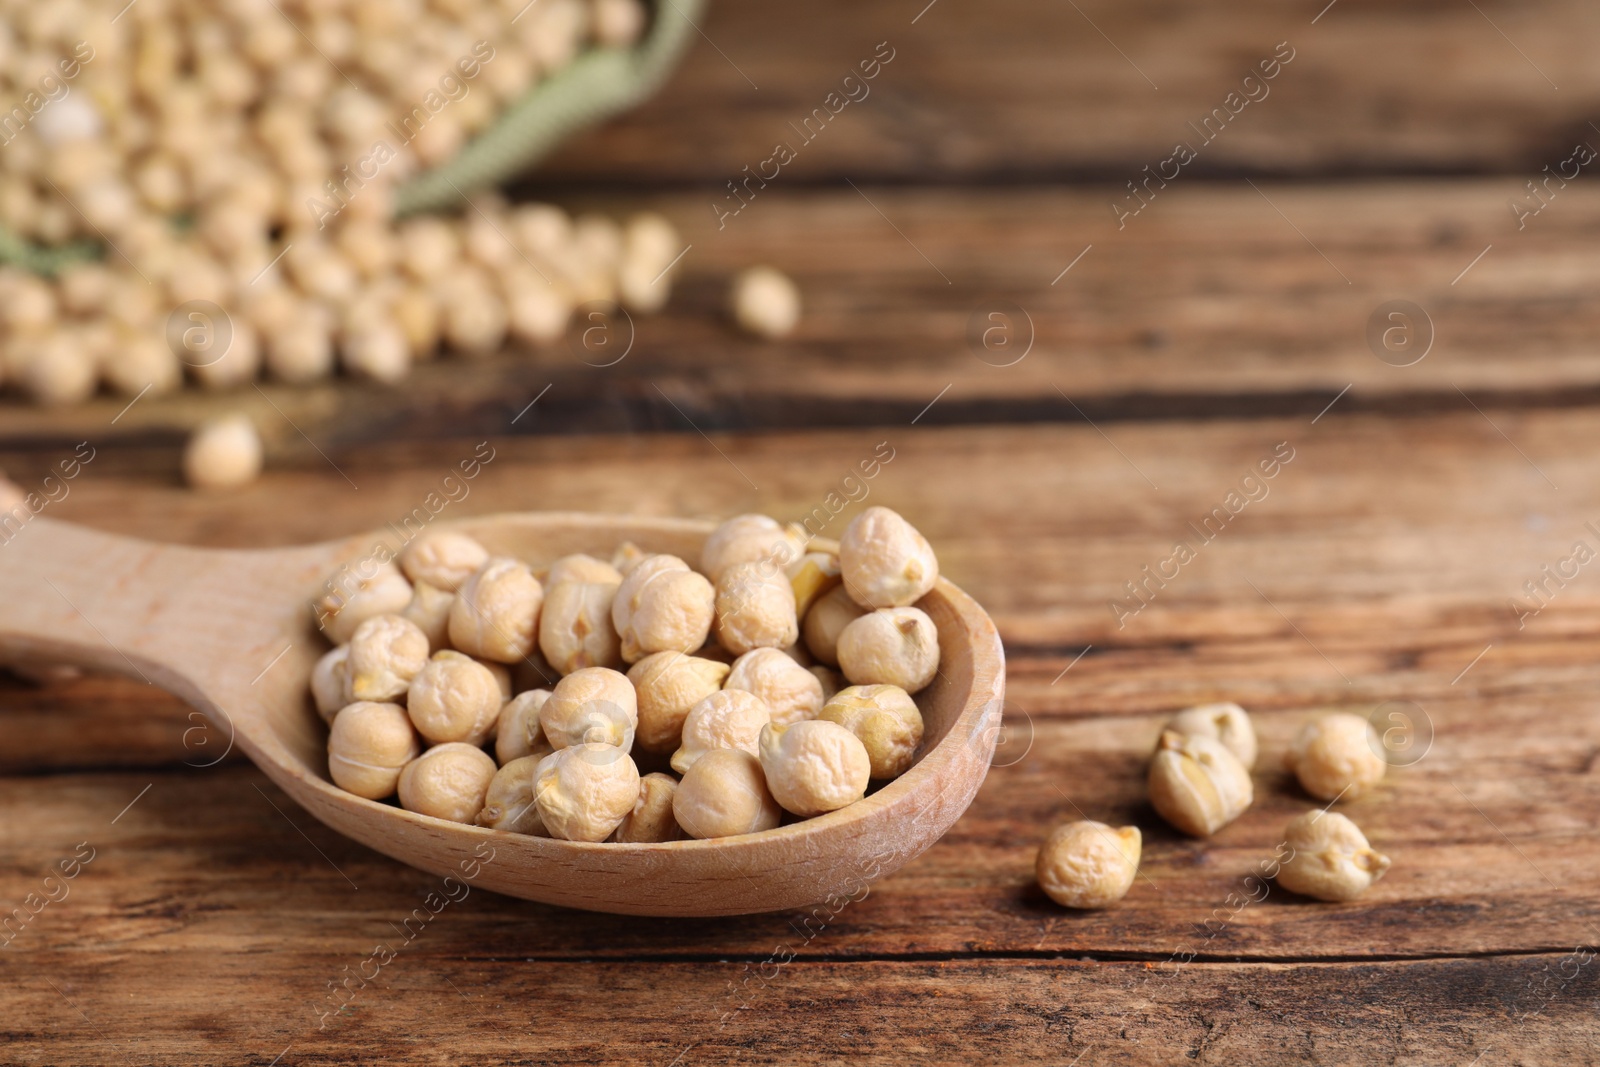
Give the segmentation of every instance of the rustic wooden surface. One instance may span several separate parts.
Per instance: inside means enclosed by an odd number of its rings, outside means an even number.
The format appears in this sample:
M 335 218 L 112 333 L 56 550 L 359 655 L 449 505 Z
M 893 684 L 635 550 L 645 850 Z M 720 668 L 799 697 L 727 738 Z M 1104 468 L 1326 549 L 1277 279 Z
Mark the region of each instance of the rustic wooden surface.
M 656 102 L 572 144 L 527 190 L 579 208 L 661 207 L 692 243 L 669 311 L 637 323 L 637 347 L 615 368 L 585 367 L 564 344 L 472 367 L 428 366 L 406 391 L 356 386 L 202 399 L 105 401 L 76 412 L 0 411 L 0 466 L 30 489 L 81 439 L 99 451 L 49 516 L 178 543 L 269 547 L 358 532 L 405 514 L 485 438 L 497 456 L 449 516 L 548 508 L 716 518 L 748 509 L 803 516 L 881 441 L 896 450 L 867 499 L 901 509 L 936 543 L 947 574 L 990 608 L 1008 648 L 1008 731 L 977 802 L 938 846 L 837 909 L 710 921 L 652 921 L 567 912 L 476 891 L 447 907 L 334 1017 L 329 994 L 441 884 L 321 828 L 170 696 L 127 681 L 91 677 L 46 688 L 0 679 L 0 913 L 16 906 L 84 841 L 95 859 L 0 952 L 0 1063 L 860 1063 L 1596 1063 L 1600 873 L 1596 835 L 1600 588 L 1587 565 L 1521 624 L 1511 602 L 1583 542 L 1600 551 L 1595 288 L 1600 204 L 1586 171 L 1520 231 L 1506 201 L 1593 131 L 1595 11 L 1578 4 L 1240 3 L 1194 12 L 1163 5 L 906 4 L 715 7 L 685 68 Z M 1417 725 L 1417 758 L 1347 810 L 1395 865 L 1360 901 L 1323 906 L 1279 892 L 1240 908 L 1238 894 L 1307 800 L 1278 765 L 1282 749 L 1311 708 L 1388 703 Z M 1166 714 L 1218 698 L 1250 707 L 1264 739 L 1254 808 L 1208 843 L 1171 834 L 1143 801 L 1142 761 Z M 1143 875 L 1122 905 L 1100 914 L 1064 913 L 1032 887 L 1033 851 L 1053 822 L 1082 814 L 1145 829 Z M 899 50 L 872 90 L 723 230 L 709 211 L 722 186 L 886 38 Z M 1121 231 L 1107 204 L 1282 39 L 1298 49 L 1271 92 Z M 244 403 L 268 430 L 273 466 L 259 484 L 226 496 L 195 496 L 176 481 L 183 427 L 217 407 Z M 752 344 L 716 318 L 728 272 L 763 259 L 800 279 L 809 313 L 793 340 Z M 1119 623 L 1109 605 L 1282 442 L 1295 459 L 1141 611 Z M 1364 336 L 1375 307 L 1413 299 L 1433 318 L 1435 346 L 1413 367 L 1378 361 Z M 1008 304 L 1031 317 L 1036 345 L 1016 364 L 968 340 L 971 318 Z

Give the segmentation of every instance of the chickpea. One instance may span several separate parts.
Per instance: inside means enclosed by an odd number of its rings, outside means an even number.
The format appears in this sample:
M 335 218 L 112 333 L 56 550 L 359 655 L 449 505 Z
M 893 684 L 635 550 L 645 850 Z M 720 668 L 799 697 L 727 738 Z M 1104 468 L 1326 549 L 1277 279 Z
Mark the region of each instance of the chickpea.
M 762 767 L 757 757 L 746 751 L 735 749 L 721 749 L 707 753 L 690 768 L 678 785 L 673 801 L 673 813 L 676 822 L 689 837 L 699 839 L 733 836 L 775 828 L 781 821 L 782 809 L 768 790 Z
M 682 775 L 707 752 L 728 748 L 740 749 L 753 755 L 757 753 L 761 728 L 771 722 L 770 710 L 757 696 L 741 690 L 723 690 L 706 697 L 691 708 L 683 723 L 681 745 L 669 760 L 673 769 Z
M 547 586 L 567 582 L 573 582 L 618 585 L 622 580 L 623 574 L 613 565 L 586 554 L 579 553 L 562 557 L 554 562 L 543 580 Z
M 458 649 L 483 658 L 504 663 L 514 662 L 528 655 L 534 647 L 543 595 L 542 587 L 526 565 L 516 560 L 501 557 L 490 559 L 461 586 L 450 616 L 449 631 L 451 642 Z
M 806 614 L 802 630 L 806 647 L 817 660 L 828 666 L 838 667 L 837 642 L 846 626 L 867 612 L 850 597 L 848 590 L 840 585 L 822 595 Z
M 550 690 L 534 689 L 519 694 L 504 704 L 497 719 L 495 753 L 497 761 L 504 766 L 517 759 L 530 756 L 542 757 L 555 750 L 544 736 L 540 721 L 540 711 L 551 695 Z
M 814 665 L 807 669 L 818 679 L 823 694 L 824 706 L 845 687 L 846 683 L 838 672 L 826 666 Z
M 638 720 L 636 691 L 625 675 L 605 667 L 582 668 L 562 678 L 540 710 L 539 720 L 545 739 L 557 750 L 579 745 L 596 743 L 613 745 L 627 751 L 631 749 Z
M 1254 767 L 1257 757 L 1257 739 L 1248 715 L 1239 705 L 1232 703 L 1216 703 L 1195 706 L 1179 712 L 1169 724 L 1167 728 L 1189 736 L 1206 736 L 1219 741 L 1235 755 L 1247 770 Z
M 895 512 L 885 507 L 873 506 L 865 510 L 850 523 L 840 541 L 840 563 L 844 586 L 858 603 L 869 609 L 911 605 L 934 588 L 939 576 L 938 562 L 929 543 L 914 527 Z
M 1380 739 L 1369 721 L 1350 712 L 1321 715 L 1306 724 L 1293 743 L 1284 761 L 1309 794 L 1321 800 L 1354 799 L 1370 791 L 1383 777 L 1387 766 Z
M 884 684 L 855 686 L 841 690 L 827 701 L 819 717 L 848 729 L 862 742 L 870 758 L 872 778 L 882 780 L 895 779 L 911 767 L 924 735 L 924 722 L 919 709 L 908 693 L 898 686 Z
M 314 606 L 318 620 L 328 638 L 336 644 L 348 643 L 361 623 L 377 615 L 401 613 L 409 604 L 413 594 L 412 588 L 394 564 L 386 562 L 371 568 L 372 573 L 366 577 L 348 576 L 342 572 L 330 581 L 330 585 L 337 583 L 339 587 L 317 601 Z
M 619 667 L 623 665 L 620 639 L 612 622 L 612 605 L 621 581 L 621 575 L 608 565 L 591 559 L 594 569 L 603 568 L 616 580 L 593 581 L 568 576 L 581 573 L 580 568 L 558 562 L 547 579 L 546 596 L 539 622 L 539 646 L 548 662 L 565 675 L 586 667 Z
M 498 771 L 494 761 L 480 749 L 471 744 L 452 742 L 434 746 L 406 765 L 399 778 L 398 793 L 401 806 L 409 811 L 453 822 L 472 824 L 483 808 L 487 792 Z
M 1116 829 L 1099 822 L 1084 820 L 1065 823 L 1055 828 L 1041 847 L 1036 862 L 1036 877 L 1039 885 L 1052 900 L 1063 906 L 1078 909 L 1094 909 L 1107 907 L 1125 897 L 1136 875 L 1141 853 L 1142 838 L 1138 828 L 1129 826 Z
M 350 690 L 348 661 L 351 648 L 347 645 L 341 645 L 323 655 L 313 669 L 310 684 L 314 703 L 319 714 L 325 722 L 331 724 L 335 715 L 344 707 L 355 702 Z
M 840 585 L 842 580 L 838 557 L 832 553 L 808 552 L 786 569 L 795 594 L 798 618 L 804 619 L 813 605 L 825 594 Z
M 823 707 L 822 687 L 818 678 L 783 651 L 771 648 L 759 648 L 746 653 L 734 662 L 724 684 L 725 689 L 748 691 L 760 698 L 769 708 L 772 722 L 781 726 L 818 717 Z
M 785 575 L 770 563 L 757 561 L 734 564 L 725 569 L 716 586 L 715 601 L 716 629 L 719 643 L 736 656 L 760 647 L 785 648 L 799 640 L 799 630 L 793 589 Z
M 378 702 L 391 701 L 407 693 L 412 681 L 428 662 L 429 645 L 427 637 L 418 626 L 399 615 L 380 615 L 365 621 L 357 629 L 350 642 L 347 668 L 351 693 L 357 700 Z
M 730 302 L 735 322 L 745 331 L 764 338 L 773 339 L 785 337 L 793 331 L 800 318 L 801 304 L 799 289 L 787 276 L 770 267 L 756 267 L 741 272 L 734 280 L 730 294 Z
M 202 489 L 231 489 L 247 484 L 259 476 L 263 462 L 261 441 L 251 421 L 245 415 L 232 415 L 209 421 L 196 430 L 185 449 L 183 460 L 185 476 L 190 485 Z
M 761 729 L 757 751 L 770 793 L 785 810 L 805 818 L 839 809 L 863 797 L 869 781 L 870 761 L 863 743 L 849 730 L 829 720 L 806 720 L 787 726 L 769 724 Z
M 1335 812 L 1313 810 L 1296 817 L 1286 828 L 1283 838 L 1293 852 L 1282 864 L 1276 877 L 1280 886 L 1293 892 L 1325 901 L 1344 901 L 1354 899 L 1385 874 L 1391 863 L 1390 858 L 1374 850 L 1358 826 L 1346 816 Z
M 346 791 L 370 800 L 381 800 L 394 793 L 404 768 L 416 758 L 420 749 L 417 736 L 404 708 L 396 704 L 355 702 L 340 710 L 333 718 L 328 743 L 329 772 L 334 783 Z
M 744 514 L 722 522 L 708 537 L 701 552 L 701 571 L 716 584 L 725 571 L 734 564 L 764 561 L 783 571 L 803 556 L 808 538 L 803 528 L 796 524 L 785 527 L 770 517 L 758 514 Z
M 703 576 L 692 571 L 682 559 L 668 555 L 656 555 L 639 562 L 624 578 L 613 600 L 612 620 L 621 641 L 622 656 L 625 662 L 635 663 L 651 653 L 664 651 L 693 652 L 704 645 L 715 615 L 715 594 L 711 583 Z
M 925 688 L 937 674 L 940 654 L 937 631 L 931 619 L 919 609 L 911 607 L 878 609 L 849 623 L 840 634 L 836 650 L 840 666 L 846 678 L 855 684 L 893 684 L 912 694 Z
M 1148 785 L 1150 799 L 1158 814 L 1179 831 L 1194 837 L 1208 837 L 1243 813 L 1253 801 L 1253 788 L 1249 773 L 1232 753 L 1218 741 L 1204 736 L 1187 736 L 1169 730 L 1163 732 L 1149 770 Z
M 679 840 L 684 836 L 673 815 L 673 805 L 678 783 L 670 774 L 652 773 L 641 777 L 639 797 L 631 811 L 623 819 L 614 833 L 613 840 L 624 843 L 655 843 Z
M 425 582 L 417 582 L 413 587 L 412 600 L 401 613 L 402 617 L 419 627 L 426 636 L 430 648 L 439 648 L 448 644 L 448 626 L 449 616 L 455 600 L 455 594 L 437 588 Z
M 636 742 L 642 751 L 657 755 L 668 755 L 681 745 L 683 723 L 692 707 L 720 689 L 729 672 L 729 666 L 717 661 L 676 652 L 658 652 L 645 657 L 629 669 L 627 677 L 636 690 L 638 715 Z
M 486 666 L 459 652 L 447 649 L 436 652 L 410 683 L 407 699 L 409 714 L 419 734 L 432 744 L 462 741 L 477 745 L 482 743 L 492 731 L 503 702 L 500 684 Z
M 640 795 L 640 777 L 633 761 L 622 749 L 608 744 L 584 743 L 561 749 L 543 758 L 537 766 L 535 791 L 540 818 L 552 836 L 566 840 L 598 842 L 610 836 L 633 809 Z
M 637 565 L 650 556 L 632 542 L 628 541 L 620 544 L 615 550 L 612 556 L 611 565 L 625 578 Z
M 401 569 L 412 582 L 423 582 L 448 592 L 457 592 L 489 559 L 489 553 L 482 545 L 468 535 L 450 530 L 432 530 L 424 533 L 405 547 L 399 558 Z
M 504 763 L 490 782 L 481 808 L 474 820 L 477 825 L 499 830 L 543 837 L 549 836 L 538 813 L 535 790 L 537 768 L 544 756 L 530 754 Z

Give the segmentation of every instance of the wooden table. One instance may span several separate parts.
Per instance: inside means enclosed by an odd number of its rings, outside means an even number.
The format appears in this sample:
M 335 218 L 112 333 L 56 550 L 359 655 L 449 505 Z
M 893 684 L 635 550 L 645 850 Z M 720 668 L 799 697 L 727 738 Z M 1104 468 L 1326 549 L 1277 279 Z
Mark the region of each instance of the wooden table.
M 496 456 L 454 514 L 550 508 L 699 516 L 805 514 L 882 441 L 894 452 L 868 499 L 903 511 L 935 542 L 946 573 L 989 607 L 1008 645 L 1010 726 L 977 802 L 943 841 L 860 899 L 811 913 L 663 922 L 568 912 L 475 892 L 445 908 L 336 1016 L 325 998 L 440 885 L 311 821 L 236 756 L 172 697 L 124 680 L 0 686 L 0 911 L 20 905 L 58 861 L 94 857 L 0 952 L 0 1061 L 11 1063 L 1126 1063 L 1594 1063 L 1600 804 L 1600 576 L 1572 558 L 1600 550 L 1600 358 L 1595 347 L 1600 192 L 1585 172 L 1520 221 L 1507 204 L 1583 138 L 1600 77 L 1586 57 L 1600 14 L 1575 0 L 1410 7 L 1241 0 L 1222 9 L 1133 4 L 853 5 L 833 0 L 788 9 L 718 4 L 686 66 L 659 100 L 574 144 L 524 192 L 602 211 L 649 204 L 670 213 L 691 243 L 670 310 L 637 322 L 634 349 L 615 367 L 585 366 L 563 345 L 472 366 L 430 365 L 403 391 L 357 386 L 96 405 L 66 413 L 0 411 L 0 465 L 28 488 L 84 439 L 96 456 L 49 515 L 150 538 L 217 545 L 281 545 L 373 528 L 410 510 L 481 439 Z M 1376 793 L 1343 806 L 1395 865 L 1359 902 L 1329 906 L 1274 893 L 1241 907 L 1244 882 L 1308 800 L 1280 768 L 1280 753 L 1312 707 L 1387 705 L 1410 745 Z M 1254 808 L 1207 843 L 1178 838 L 1145 803 L 1141 768 L 1162 721 L 1177 707 L 1235 699 L 1254 712 L 1263 747 Z M 1053 823 L 1083 815 L 1145 830 L 1142 876 L 1117 908 L 1087 915 L 1056 909 L 1032 885 L 1033 852 Z M 251 408 L 270 435 L 271 471 L 242 493 L 199 497 L 175 479 L 184 427 L 230 404 Z M 884 40 L 896 51 L 871 88 L 719 231 L 710 204 Z M 1111 203 L 1285 39 L 1296 56 L 1199 156 L 1119 229 Z M 753 344 L 716 318 L 729 272 L 761 260 L 779 264 L 802 283 L 809 313 L 793 340 Z M 1246 502 L 1145 605 L 1127 592 L 1237 490 Z M 1245 479 L 1273 451 L 1293 456 L 1270 482 Z M 1403 298 L 1427 314 L 1394 321 L 1374 312 Z

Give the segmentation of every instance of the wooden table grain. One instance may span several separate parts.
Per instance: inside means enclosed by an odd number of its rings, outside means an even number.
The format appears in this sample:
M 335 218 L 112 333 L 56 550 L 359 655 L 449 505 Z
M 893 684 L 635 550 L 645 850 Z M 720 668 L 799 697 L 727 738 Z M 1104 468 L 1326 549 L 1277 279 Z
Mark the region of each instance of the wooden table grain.
M 132 680 L 91 677 L 44 686 L 0 677 L 0 914 L 47 899 L 0 947 L 0 1063 L 1134 1063 L 1500 1064 L 1597 1062 L 1600 926 L 1600 718 L 1600 475 L 1595 301 L 1600 194 L 1574 179 L 1523 225 L 1508 205 L 1545 164 L 1567 158 L 1598 88 L 1580 47 L 1596 16 L 1583 5 L 1232 4 L 1208 14 L 1155 5 L 940 3 L 715 8 L 687 65 L 657 101 L 570 146 L 522 190 L 583 209 L 661 208 L 690 243 L 670 309 L 635 323 L 635 347 L 614 367 L 585 365 L 564 342 L 472 365 L 427 365 L 405 389 L 357 385 L 96 403 L 64 413 L 0 407 L 0 466 L 29 489 L 85 440 L 95 454 L 48 515 L 156 540 L 269 547 L 357 532 L 404 516 L 484 441 L 495 456 L 447 516 L 546 508 L 714 518 L 751 510 L 798 518 L 820 505 L 864 455 L 893 452 L 864 500 L 900 509 L 937 545 L 944 570 L 990 609 L 1008 649 L 1007 731 L 975 805 L 942 841 L 897 874 L 841 903 L 772 916 L 666 921 L 585 914 L 445 886 L 316 825 L 175 698 Z M 1343 905 L 1245 891 L 1291 817 L 1313 805 L 1281 767 L 1281 753 L 1308 713 L 1333 706 L 1404 729 L 1405 751 L 1374 794 L 1341 806 L 1395 863 L 1367 895 Z M 1168 831 L 1143 799 L 1143 763 L 1163 720 L 1178 707 L 1234 699 L 1253 711 L 1263 743 L 1255 806 L 1208 842 Z M 1051 905 L 1031 881 L 1035 848 L 1056 821 L 1085 816 L 1144 829 L 1142 876 L 1117 908 L 1076 914 Z M 711 208 L 729 181 L 885 39 L 898 51 L 861 100 L 723 228 Z M 1298 50 L 1264 99 L 1124 226 L 1111 207 L 1135 177 L 1285 38 Z M 194 495 L 176 477 L 185 428 L 232 405 L 251 409 L 268 433 L 271 467 L 259 483 L 229 495 Z M 719 318 L 727 274 L 759 260 L 790 270 L 805 291 L 808 315 L 792 340 L 752 343 Z M 1147 580 L 1182 540 L 1195 550 L 1174 578 Z M 1388 303 L 1404 300 L 1404 344 L 1384 347 Z

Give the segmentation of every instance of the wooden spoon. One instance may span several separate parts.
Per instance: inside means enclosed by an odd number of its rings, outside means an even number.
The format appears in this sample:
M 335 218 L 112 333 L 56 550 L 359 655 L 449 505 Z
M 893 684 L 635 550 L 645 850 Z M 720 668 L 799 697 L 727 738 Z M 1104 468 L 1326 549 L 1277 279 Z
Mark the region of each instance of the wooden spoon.
M 939 678 L 918 696 L 927 731 L 918 762 L 905 775 L 845 809 L 761 833 L 722 839 L 651 844 L 580 843 L 521 835 L 439 820 L 345 793 L 327 778 L 325 726 L 311 707 L 307 688 L 311 668 L 329 646 L 316 628 L 311 606 L 338 567 L 391 557 L 407 534 L 397 528 L 316 545 L 269 551 L 214 550 L 154 544 L 35 517 L 19 531 L 0 530 L 0 661 L 75 664 L 139 677 L 172 692 L 203 712 L 283 790 L 328 827 L 405 863 L 436 874 L 471 878 L 472 884 L 521 898 L 598 911 L 665 916 L 706 916 L 788 909 L 860 892 L 874 879 L 897 869 L 938 839 L 970 804 L 989 766 L 999 728 L 1003 693 L 1003 651 L 992 621 L 970 597 L 945 580 L 920 603 L 938 627 L 942 656 Z M 606 557 L 622 540 L 696 561 L 711 524 L 691 521 L 552 513 L 486 517 L 449 524 L 479 539 L 494 554 L 516 556 L 537 567 L 579 550 Z

